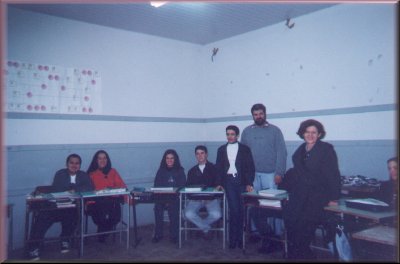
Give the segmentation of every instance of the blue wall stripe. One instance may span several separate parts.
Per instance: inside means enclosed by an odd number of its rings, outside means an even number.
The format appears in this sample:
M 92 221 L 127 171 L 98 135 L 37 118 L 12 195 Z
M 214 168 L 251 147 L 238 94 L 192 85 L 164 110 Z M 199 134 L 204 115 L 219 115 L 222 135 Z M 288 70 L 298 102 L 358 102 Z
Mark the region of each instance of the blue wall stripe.
M 96 149 L 94 150 L 103 149 L 113 149 L 146 148 L 155 148 L 159 149 L 168 148 L 172 146 L 179 147 L 185 147 L 189 146 L 193 147 L 200 144 L 203 144 L 207 146 L 220 146 L 226 143 L 226 141 L 210 141 L 206 142 L 159 142 L 153 143 L 149 142 L 139 143 L 112 143 L 90 144 L 59 144 L 37 145 L 15 145 L 6 147 L 8 152 L 31 151 L 60 150 L 71 150 L 78 151 L 81 149 Z M 394 141 L 392 140 L 343 140 L 325 141 L 338 146 L 392 146 Z M 289 140 L 285 141 L 286 146 L 298 146 L 304 141 L 300 140 Z
M 220 122 L 243 121 L 252 120 L 251 115 L 241 116 L 220 117 L 210 118 L 190 118 L 168 117 L 151 117 L 129 116 L 94 115 L 57 114 L 41 113 L 23 113 L 9 112 L 5 114 L 7 119 L 39 119 L 62 120 L 81 120 L 104 121 L 114 121 L 137 122 L 157 122 L 180 123 L 209 123 Z M 342 115 L 360 113 L 388 111 L 398 111 L 398 104 L 383 104 L 381 105 L 351 107 L 330 109 L 314 110 L 291 112 L 276 113 L 268 114 L 268 119 L 289 118 L 331 115 Z

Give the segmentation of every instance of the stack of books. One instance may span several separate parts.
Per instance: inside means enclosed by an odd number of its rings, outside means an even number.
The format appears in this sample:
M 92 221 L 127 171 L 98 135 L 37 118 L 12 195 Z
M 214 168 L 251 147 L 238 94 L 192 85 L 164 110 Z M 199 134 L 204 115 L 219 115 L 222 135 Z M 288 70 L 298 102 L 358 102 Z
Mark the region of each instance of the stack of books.
M 261 190 L 257 193 L 261 196 L 270 197 L 276 197 L 278 196 L 287 194 L 287 191 L 285 190 L 269 189 L 264 189 L 266 190 Z
M 163 191 L 167 192 L 174 191 L 174 187 L 151 187 L 150 190 L 153 191 L 163 192 Z
M 259 205 L 262 206 L 267 206 L 272 207 L 281 208 L 281 201 L 279 200 L 262 199 L 261 199 L 259 199 Z
M 109 188 L 105 189 L 96 191 L 96 194 L 110 194 L 117 193 L 126 192 L 126 188 Z
M 189 186 L 184 188 L 184 191 L 189 192 L 202 192 L 200 191 L 204 190 L 205 186 L 201 185 L 197 186 Z

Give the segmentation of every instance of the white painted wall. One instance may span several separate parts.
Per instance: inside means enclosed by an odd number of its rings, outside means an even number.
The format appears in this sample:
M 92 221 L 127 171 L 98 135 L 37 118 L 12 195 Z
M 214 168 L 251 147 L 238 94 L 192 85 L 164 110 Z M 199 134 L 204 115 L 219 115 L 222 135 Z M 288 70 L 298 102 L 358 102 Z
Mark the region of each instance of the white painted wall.
M 210 94 L 204 115 L 208 117 L 247 115 L 251 105 L 257 102 L 264 102 L 269 113 L 289 112 L 394 103 L 396 102 L 396 57 L 395 50 L 396 32 L 394 27 L 395 19 L 394 5 L 384 4 L 342 4 L 293 19 L 295 26 L 290 30 L 284 22 L 204 46 L 203 62 L 205 74 L 208 78 L 208 90 Z M 209 58 L 213 47 L 220 48 L 212 63 Z
M 85 23 L 17 9 L 9 8 L 8 47 L 8 59 L 69 67 L 86 68 L 93 68 L 99 71 L 102 78 L 103 115 L 166 117 L 199 117 L 200 107 L 193 107 L 193 101 L 188 99 L 200 97 L 200 74 L 197 70 L 197 60 L 200 46 L 182 42 Z
M 211 44 L 202 46 L 99 26 L 10 8 L 9 12 L 8 59 L 67 66 L 95 68 L 100 71 L 102 78 L 103 115 L 112 115 L 148 117 L 192 117 L 200 118 L 250 116 L 250 106 L 257 102 L 265 103 L 268 113 L 296 113 L 300 111 L 333 109 L 346 107 L 369 106 L 396 103 L 396 97 L 395 11 L 394 4 L 342 4 L 294 19 L 295 25 L 291 30 L 281 23 Z M 225 122 L 200 123 L 85 121 L 6 119 L 6 145 L 22 145 L 96 143 L 224 141 Z M 372 140 L 397 138 L 396 111 L 387 111 L 329 116 L 314 116 L 327 127 L 327 140 Z M 302 117 L 284 118 L 269 120 L 281 128 L 286 140 L 298 140 L 296 132 L 300 122 L 311 117 Z M 242 129 L 251 122 L 250 117 L 248 121 L 232 122 Z M 215 46 L 220 50 L 211 63 L 211 52 Z
M 275 113 L 295 113 L 301 111 L 330 109 L 396 103 L 396 77 L 397 73 L 395 47 L 396 38 L 394 5 L 384 4 L 342 4 L 293 19 L 294 27 L 290 30 L 284 22 L 207 45 L 203 48 L 203 70 L 208 79 L 208 96 L 204 116 L 209 117 L 231 117 L 249 115 L 251 106 L 255 103 L 261 102 L 266 105 L 268 114 Z M 286 140 L 298 139 L 296 132 L 301 121 L 310 118 L 316 118 L 326 126 L 328 140 L 397 139 L 396 111 L 387 112 L 296 118 L 269 120 L 281 128 Z M 224 134 L 222 129 L 226 124 L 215 123 L 206 125 L 210 140 L 224 140 Z M 220 49 L 211 63 L 210 55 L 213 48 Z M 235 122 L 242 128 L 252 122 Z

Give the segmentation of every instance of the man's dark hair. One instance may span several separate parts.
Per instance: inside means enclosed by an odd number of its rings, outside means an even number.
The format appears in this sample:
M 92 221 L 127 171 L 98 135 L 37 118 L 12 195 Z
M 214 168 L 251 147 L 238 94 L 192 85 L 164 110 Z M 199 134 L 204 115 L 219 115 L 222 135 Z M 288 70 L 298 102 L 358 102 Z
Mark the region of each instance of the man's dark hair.
M 266 114 L 266 108 L 263 104 L 259 103 L 255 104 L 254 104 L 251 109 L 251 114 L 253 114 L 253 112 L 259 110 L 263 110 L 264 114 Z
M 200 145 L 196 146 L 195 150 L 195 154 L 197 150 L 203 150 L 207 155 L 208 152 L 207 147 L 203 145 Z
M 73 153 L 74 154 L 71 154 L 67 157 L 66 162 L 67 166 L 68 165 L 68 161 L 69 162 L 71 158 L 78 158 L 79 160 L 80 165 L 82 162 L 82 161 L 81 157 L 77 154 Z
M 233 125 L 230 125 L 226 127 L 226 131 L 231 130 L 235 131 L 237 137 L 238 135 L 239 137 L 240 132 L 239 128 L 237 126 Z

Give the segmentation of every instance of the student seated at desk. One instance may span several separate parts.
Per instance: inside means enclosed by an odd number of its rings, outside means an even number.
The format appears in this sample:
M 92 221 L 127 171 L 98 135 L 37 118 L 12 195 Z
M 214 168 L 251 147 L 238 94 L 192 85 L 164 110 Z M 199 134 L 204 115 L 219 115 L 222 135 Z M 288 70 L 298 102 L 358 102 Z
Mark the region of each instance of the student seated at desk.
M 112 168 L 111 161 L 107 152 L 103 150 L 99 150 L 94 155 L 87 171 L 95 187 L 95 191 L 110 188 L 128 188 L 120 176 L 116 169 Z M 92 217 L 94 223 L 98 226 L 97 233 L 111 231 L 121 220 L 121 204 L 124 199 L 120 196 L 108 196 L 95 198 L 94 203 L 90 205 L 88 210 Z M 108 235 L 108 234 L 98 235 L 98 242 L 104 243 Z
M 222 217 L 221 210 L 220 200 L 210 196 L 192 196 L 188 202 L 185 209 L 185 216 L 189 221 L 193 223 L 202 230 L 204 239 L 208 240 L 212 238 L 209 232 L 212 224 Z M 221 188 L 221 181 L 215 165 L 207 160 L 208 154 L 206 146 L 200 145 L 195 147 L 195 154 L 198 164 L 189 170 L 186 186 L 198 186 L 200 185 L 206 187 Z M 207 212 L 207 217 L 203 218 L 199 216 L 199 210 L 202 208 L 206 208 Z
M 154 181 L 154 187 L 184 187 L 186 182 L 186 176 L 180 162 L 179 157 L 176 151 L 172 149 L 169 149 L 165 151 Z M 169 230 L 170 232 L 170 239 L 172 243 L 178 243 L 179 227 L 179 199 L 176 199 L 168 201 L 156 201 L 154 206 L 155 220 L 155 233 L 152 242 L 155 243 L 159 242 L 163 237 L 163 222 L 164 210 L 167 209 L 170 222 Z
M 77 226 L 79 217 L 78 212 L 76 208 L 62 208 L 64 209 L 52 210 L 47 210 L 39 211 L 35 220 L 33 221 L 30 234 L 30 240 L 37 240 L 30 243 L 29 248 L 28 257 L 32 260 L 38 260 L 40 256 L 39 248 L 40 244 L 39 240 L 43 239 L 48 229 L 56 222 L 61 222 L 62 230 L 60 237 L 62 237 L 61 246 L 61 253 L 65 253 L 69 251 L 70 247 L 70 239 L 67 237 L 71 237 Z M 53 179 L 52 188 L 53 192 L 63 192 L 65 191 L 74 192 L 93 191 L 93 185 L 88 175 L 84 172 L 80 170 L 81 162 L 81 157 L 76 154 L 72 154 L 67 157 L 66 164 L 66 168 L 57 171 Z
M 394 158 L 390 158 L 387 162 L 387 164 L 389 175 L 389 180 L 385 181 L 382 182 L 378 194 L 378 199 L 383 201 L 387 203 L 391 206 L 391 208 L 397 209 L 398 207 L 398 190 L 399 186 L 398 179 L 398 158 L 396 157 L 392 157 Z

